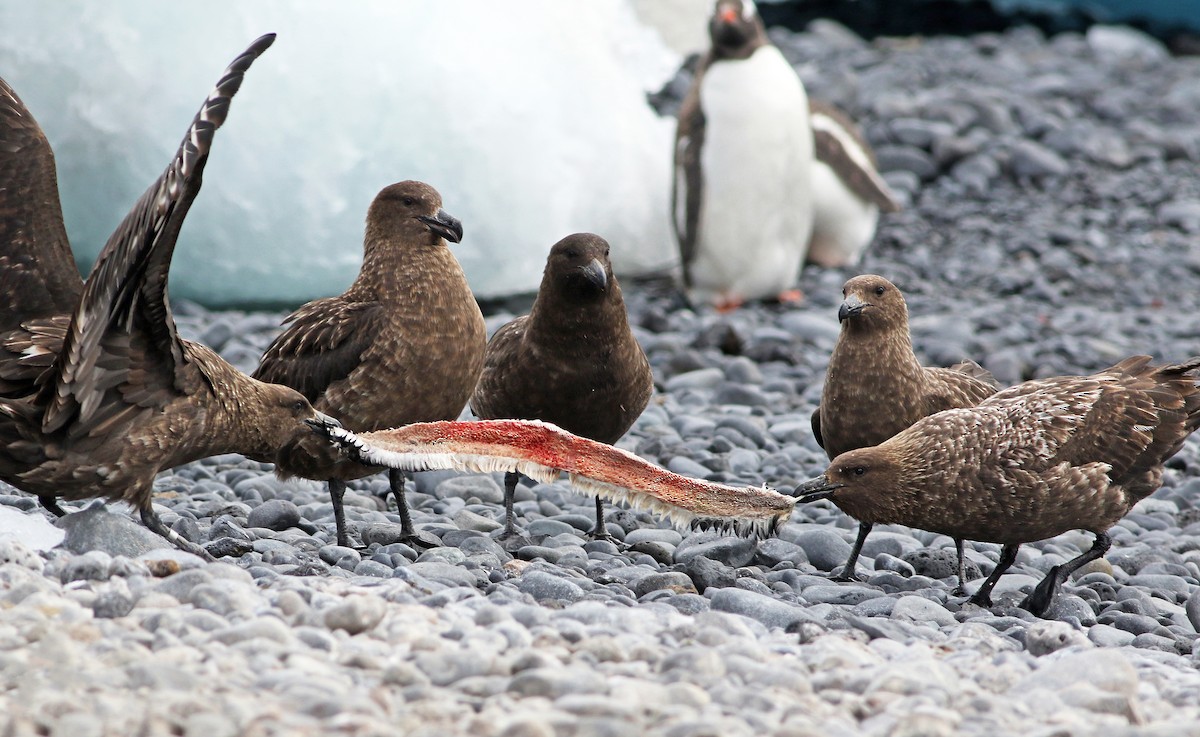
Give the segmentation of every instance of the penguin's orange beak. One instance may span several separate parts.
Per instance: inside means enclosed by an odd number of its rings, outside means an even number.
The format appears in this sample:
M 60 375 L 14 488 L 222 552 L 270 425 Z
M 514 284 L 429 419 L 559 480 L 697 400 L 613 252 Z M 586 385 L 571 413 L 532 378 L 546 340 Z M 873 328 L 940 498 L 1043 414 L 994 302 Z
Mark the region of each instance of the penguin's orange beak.
M 718 15 L 719 20 L 723 23 L 730 24 L 735 22 L 737 18 L 737 14 L 735 10 L 731 8 L 722 9 Z

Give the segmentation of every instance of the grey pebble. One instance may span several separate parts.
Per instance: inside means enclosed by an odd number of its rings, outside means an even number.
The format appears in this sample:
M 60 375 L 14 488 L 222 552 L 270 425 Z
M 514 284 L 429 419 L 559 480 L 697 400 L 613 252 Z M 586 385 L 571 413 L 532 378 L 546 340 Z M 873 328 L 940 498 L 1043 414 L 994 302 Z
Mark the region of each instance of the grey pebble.
M 779 600 L 767 595 L 738 588 L 723 588 L 716 591 L 710 598 L 711 608 L 715 610 L 738 614 L 755 619 L 767 627 L 784 628 L 803 622 L 819 623 L 806 609 Z
M 282 531 L 297 526 L 301 519 L 300 509 L 291 501 L 286 499 L 272 499 L 259 505 L 251 510 L 247 518 L 247 525 L 277 531 Z
M 851 545 L 844 540 L 842 536 L 832 530 L 823 528 L 817 528 L 804 531 L 794 536 L 793 542 L 803 549 L 810 563 L 819 570 L 830 572 L 845 564 L 851 551 Z
M 517 580 L 517 586 L 520 591 L 531 596 L 539 602 L 556 601 L 574 602 L 582 599 L 585 593 L 579 585 L 572 581 L 541 571 L 527 571 Z
M 353 635 L 368 631 L 376 627 L 386 614 L 386 607 L 382 600 L 374 596 L 354 595 L 348 597 L 342 602 L 325 610 L 323 614 L 323 622 L 329 630 L 343 630 Z

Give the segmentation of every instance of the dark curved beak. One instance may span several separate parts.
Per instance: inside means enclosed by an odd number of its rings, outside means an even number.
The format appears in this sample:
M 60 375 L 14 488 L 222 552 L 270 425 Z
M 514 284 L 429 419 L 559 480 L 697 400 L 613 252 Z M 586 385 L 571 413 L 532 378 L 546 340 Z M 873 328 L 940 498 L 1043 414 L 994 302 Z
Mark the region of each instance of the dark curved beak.
M 418 216 L 419 220 L 426 224 L 431 231 L 448 241 L 454 243 L 459 243 L 463 235 L 463 230 L 461 222 L 440 208 L 435 216 Z
M 842 322 L 849 318 L 858 317 L 866 307 L 871 305 L 864 302 L 855 295 L 849 295 L 839 307 L 838 316 L 839 322 Z
M 796 487 L 793 494 L 800 502 L 811 502 L 831 497 L 836 489 L 842 488 L 846 484 L 838 483 L 831 483 L 824 474 L 816 478 L 801 484 Z
M 588 282 L 596 287 L 601 291 L 606 291 L 607 287 L 607 275 L 605 267 L 598 259 L 594 258 L 587 264 L 579 268 L 580 271 Z
M 333 428 L 341 428 L 342 426 L 339 421 L 332 417 L 319 412 L 317 412 L 317 418 L 305 420 L 303 421 L 316 433 L 328 438 L 330 437 L 329 430 Z

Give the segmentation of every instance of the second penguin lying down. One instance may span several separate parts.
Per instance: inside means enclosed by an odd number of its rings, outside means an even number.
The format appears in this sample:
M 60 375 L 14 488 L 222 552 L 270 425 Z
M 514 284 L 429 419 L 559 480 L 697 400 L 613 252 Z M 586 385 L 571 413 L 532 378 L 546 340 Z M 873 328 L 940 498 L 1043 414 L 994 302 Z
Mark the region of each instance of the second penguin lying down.
M 523 419 L 548 421 L 574 434 L 611 445 L 624 435 L 648 403 L 653 386 L 649 362 L 629 327 L 621 290 L 612 272 L 607 241 L 595 234 L 583 233 L 566 236 L 551 248 L 539 292 L 529 315 L 519 317 L 498 330 L 487 345 L 483 371 L 470 403 L 472 411 L 482 419 Z M 505 477 L 505 529 L 501 536 L 518 545 L 523 541 L 514 528 L 512 505 L 519 474 L 511 470 Z M 597 498 L 594 538 L 606 538 L 601 499 Z

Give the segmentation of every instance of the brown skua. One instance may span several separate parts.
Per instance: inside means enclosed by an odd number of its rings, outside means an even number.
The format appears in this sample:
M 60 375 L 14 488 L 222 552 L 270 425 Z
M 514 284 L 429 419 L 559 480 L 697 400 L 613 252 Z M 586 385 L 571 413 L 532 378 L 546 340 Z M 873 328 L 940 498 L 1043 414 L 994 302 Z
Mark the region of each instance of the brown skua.
M 820 404 L 811 417 L 815 439 L 831 459 L 849 450 L 878 445 L 923 417 L 948 409 L 973 406 L 999 389 L 991 374 L 970 360 L 948 368 L 922 366 L 913 352 L 906 303 L 900 289 L 880 275 L 859 275 L 847 281 L 843 289 L 844 300 L 837 314 L 842 327 L 829 363 Z M 874 523 L 861 519 L 856 542 L 839 578 L 843 580 L 856 580 L 856 562 Z M 957 540 L 959 586 L 964 584 L 962 539 Z M 840 504 L 837 495 L 832 501 L 852 516 L 856 516 Z
M 296 388 L 320 410 L 334 416 L 355 432 L 378 430 L 414 423 L 457 418 L 472 394 L 482 366 L 486 337 L 484 320 L 462 270 L 445 241 L 460 242 L 463 226 L 442 209 L 441 195 L 425 182 L 403 181 L 384 188 L 368 208 L 362 268 L 353 284 L 342 295 L 308 302 L 285 319 L 286 328 L 268 348 L 254 377 Z M 276 469 L 282 477 L 296 476 L 327 481 L 333 505 L 339 545 L 350 545 L 343 504 L 346 482 L 377 472 L 346 461 L 327 443 L 311 433 L 284 450 Z M 414 530 L 404 495 L 404 475 L 392 468 L 388 477 L 401 517 L 402 539 L 427 547 L 439 544 L 437 539 Z
M 622 437 L 645 408 L 653 390 L 653 380 L 649 362 L 629 326 L 620 286 L 612 272 L 607 241 L 591 233 L 579 233 L 567 236 L 552 247 L 537 296 L 529 315 L 521 316 L 501 327 L 488 343 L 482 374 L 471 400 L 472 411 L 482 419 L 521 419 L 547 421 L 576 435 L 611 445 Z M 514 528 L 512 504 L 520 474 L 513 469 L 505 475 L 505 529 L 500 537 L 519 542 L 523 539 Z M 596 523 L 591 535 L 596 538 L 607 538 L 601 497 L 596 498 Z
M 36 495 L 44 506 L 61 516 L 57 501 L 99 497 L 131 503 L 149 528 L 184 549 L 204 556 L 207 552 L 166 527 L 152 508 L 153 481 L 158 471 L 211 455 L 236 452 L 261 461 L 275 461 L 275 451 L 292 437 L 312 435 L 303 421 L 322 418 L 298 392 L 252 379 L 237 370 L 207 347 L 178 337 L 167 296 L 168 270 L 183 220 L 198 191 L 214 134 L 221 124 L 249 66 L 275 39 L 271 34 L 260 38 L 231 64 L 190 125 L 180 147 L 159 179 L 145 192 L 106 243 L 85 283 L 75 269 L 62 221 L 52 150 L 33 117 L 8 85 L 0 84 L 0 251 L 5 332 L 0 341 L 0 479 Z
M 1200 357 L 1169 366 L 1152 366 L 1148 356 L 1135 356 L 1097 374 L 1029 381 L 1002 391 L 971 408 L 948 410 L 923 419 L 883 443 L 837 455 L 823 476 L 796 488 L 800 501 L 829 498 L 847 513 L 868 524 L 897 523 L 967 539 L 1002 544 L 999 563 L 969 601 L 990 607 L 992 590 L 1001 575 L 1013 564 L 1020 544 L 1049 538 L 1075 528 L 1095 533 L 1093 547 L 1051 570 L 1020 605 L 1040 616 L 1050 607 L 1057 589 L 1076 569 L 1104 555 L 1112 543 L 1107 531 L 1139 501 L 1161 487 L 1165 463 L 1200 424 L 1200 390 L 1192 373 L 1200 368 Z

